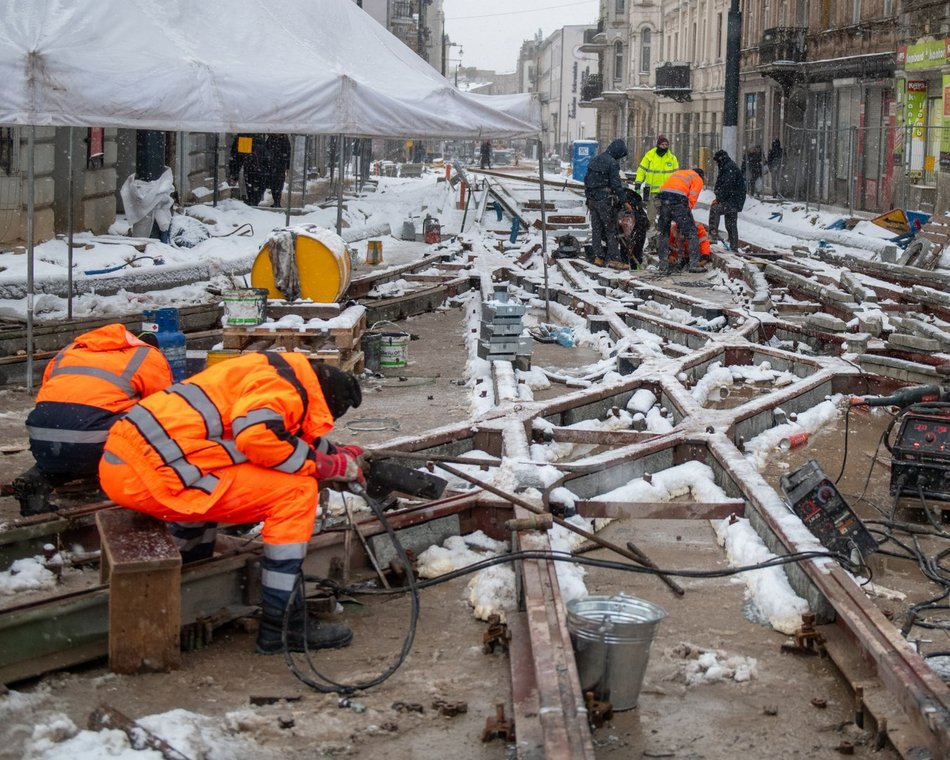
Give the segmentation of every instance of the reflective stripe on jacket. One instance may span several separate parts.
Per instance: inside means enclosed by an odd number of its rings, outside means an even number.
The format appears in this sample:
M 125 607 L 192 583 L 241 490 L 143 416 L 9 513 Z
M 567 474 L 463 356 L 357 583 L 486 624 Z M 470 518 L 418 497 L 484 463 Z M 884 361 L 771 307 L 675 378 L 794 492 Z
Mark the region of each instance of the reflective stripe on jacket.
M 308 358 L 300 354 L 256 353 L 224 361 L 141 402 L 113 427 L 105 446 L 107 460 L 110 452 L 136 469 L 154 497 L 180 512 L 199 514 L 214 503 L 231 483 L 230 466 L 245 462 L 291 474 L 314 477 L 316 472 L 312 443 L 332 429 L 333 419 Z
M 674 172 L 661 188 L 660 192 L 684 196 L 687 200 L 690 208 L 694 208 L 700 194 L 704 185 L 702 178 L 693 169 L 685 169 Z
M 655 194 L 675 170 L 679 169 L 678 160 L 669 148 L 663 156 L 657 155 L 655 146 L 643 156 L 636 172 L 635 181 L 638 185 L 644 181 L 651 187 L 651 194 Z
M 31 440 L 70 443 L 102 443 L 115 420 L 142 399 L 170 385 L 173 380 L 169 364 L 160 351 L 135 337 L 121 323 L 102 327 L 79 336 L 47 365 L 35 408 L 25 421 Z

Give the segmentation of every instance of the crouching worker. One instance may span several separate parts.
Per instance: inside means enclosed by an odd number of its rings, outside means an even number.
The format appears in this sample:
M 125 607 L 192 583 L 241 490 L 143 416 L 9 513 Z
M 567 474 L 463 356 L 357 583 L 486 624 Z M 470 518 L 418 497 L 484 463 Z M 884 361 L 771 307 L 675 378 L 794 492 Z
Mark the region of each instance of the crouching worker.
M 681 270 L 689 267 L 689 239 L 680 232 L 678 225 L 674 221 L 670 228 L 668 258 L 668 270 Z M 706 227 L 699 222 L 695 222 L 699 244 L 700 267 L 706 267 L 710 259 L 711 253 L 711 248 L 709 236 Z
M 267 654 L 282 652 L 283 617 L 315 526 L 319 483 L 363 481 L 358 462 L 363 450 L 355 446 L 334 446 L 324 437 L 348 409 L 361 405 L 361 389 L 355 376 L 324 364 L 313 366 L 302 353 L 251 353 L 222 362 L 139 403 L 111 430 L 100 467 L 101 484 L 109 497 L 123 506 L 173 523 L 170 529 L 186 562 L 211 556 L 218 522 L 235 524 L 263 522 L 262 600 L 263 616 L 257 639 L 257 652 Z M 291 651 L 347 646 L 353 633 L 345 625 L 307 623 L 305 606 L 293 600 L 287 641 Z
M 34 408 L 25 420 L 35 466 L 13 482 L 13 489 L 20 500 L 22 514 L 26 515 L 49 511 L 48 498 L 51 489 L 73 480 L 97 477 L 99 462 L 109 430 L 118 419 L 140 400 L 172 384 L 172 371 L 166 359 L 158 349 L 133 335 L 121 324 L 110 324 L 80 335 L 47 365 Z

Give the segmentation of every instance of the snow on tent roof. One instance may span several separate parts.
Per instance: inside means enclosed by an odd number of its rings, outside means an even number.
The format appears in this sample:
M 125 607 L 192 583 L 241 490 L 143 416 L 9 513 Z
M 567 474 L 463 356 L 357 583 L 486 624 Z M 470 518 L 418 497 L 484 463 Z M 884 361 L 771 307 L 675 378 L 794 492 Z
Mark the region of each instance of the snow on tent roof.
M 532 136 L 539 132 L 539 118 L 529 96 L 474 96 L 464 94 L 350 0 L 230 0 L 226 3 L 196 3 L 185 0 L 109 0 L 75 4 L 54 0 L 0 0 L 0 81 L 4 81 L 4 98 L 0 100 L 0 125 L 91 126 L 202 132 L 259 132 L 460 138 Z

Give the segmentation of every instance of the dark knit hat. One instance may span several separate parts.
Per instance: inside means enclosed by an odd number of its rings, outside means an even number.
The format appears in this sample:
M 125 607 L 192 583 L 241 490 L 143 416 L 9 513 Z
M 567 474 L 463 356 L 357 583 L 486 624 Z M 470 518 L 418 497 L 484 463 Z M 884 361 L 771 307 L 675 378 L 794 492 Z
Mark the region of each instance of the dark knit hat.
M 667 137 L 665 135 L 661 134 L 659 134 L 656 141 L 657 146 L 664 142 L 668 145 L 669 145 L 669 141 Z
M 694 167 L 693 170 L 696 174 L 698 174 L 700 178 L 704 180 L 705 176 L 703 169 L 702 169 L 698 167 Z
M 713 156 L 713 160 L 717 162 L 717 163 L 729 157 L 728 153 L 724 149 L 720 149 L 715 152 Z
M 314 364 L 314 370 L 320 385 L 329 410 L 334 420 L 338 419 L 350 409 L 359 407 L 362 400 L 362 393 L 358 380 L 354 375 L 323 363 Z

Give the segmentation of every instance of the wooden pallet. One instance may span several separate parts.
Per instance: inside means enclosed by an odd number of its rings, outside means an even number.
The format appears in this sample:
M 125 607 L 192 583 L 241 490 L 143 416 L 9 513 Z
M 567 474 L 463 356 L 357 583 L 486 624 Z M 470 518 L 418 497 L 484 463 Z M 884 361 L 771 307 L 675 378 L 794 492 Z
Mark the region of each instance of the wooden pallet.
M 326 349 L 348 352 L 358 349 L 367 326 L 366 308 L 359 306 L 360 313 L 354 316 L 353 325 L 342 327 L 315 327 L 307 326 L 303 328 L 268 328 L 267 323 L 251 327 L 227 327 L 223 329 L 223 348 L 227 350 L 248 351 L 259 351 L 272 350 L 317 352 Z

